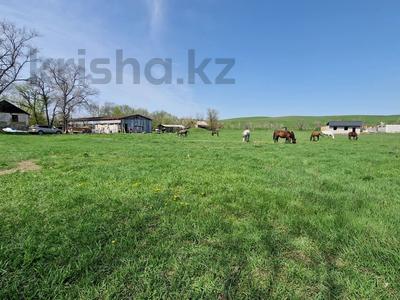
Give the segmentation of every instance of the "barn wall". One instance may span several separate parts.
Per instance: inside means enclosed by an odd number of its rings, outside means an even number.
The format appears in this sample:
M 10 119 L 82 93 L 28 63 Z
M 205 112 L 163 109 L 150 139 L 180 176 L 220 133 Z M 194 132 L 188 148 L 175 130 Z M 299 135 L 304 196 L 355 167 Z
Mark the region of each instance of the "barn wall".
M 25 114 L 15 113 L 9 114 L 11 113 L 4 113 L 0 112 L 0 128 L 3 128 L 8 126 L 12 126 L 18 129 L 24 129 L 28 127 L 29 121 L 29 115 Z M 11 122 L 12 118 L 12 115 L 17 115 L 18 117 L 18 122 Z
M 123 119 L 122 126 L 123 131 L 125 131 L 125 127 L 127 127 L 128 131 L 126 132 L 135 132 L 140 133 L 142 132 L 151 133 L 152 127 L 152 121 L 145 118 L 140 117 L 137 117 L 133 118 L 129 118 Z
M 92 128 L 94 133 L 114 133 L 125 132 L 125 128 L 127 133 L 131 132 L 134 133 L 143 133 L 141 132 L 151 133 L 152 129 L 152 121 L 142 117 L 133 117 L 131 118 L 127 118 L 120 120 L 106 120 L 84 121 L 80 121 L 70 122 L 69 126 L 76 127 L 83 127 L 88 126 Z

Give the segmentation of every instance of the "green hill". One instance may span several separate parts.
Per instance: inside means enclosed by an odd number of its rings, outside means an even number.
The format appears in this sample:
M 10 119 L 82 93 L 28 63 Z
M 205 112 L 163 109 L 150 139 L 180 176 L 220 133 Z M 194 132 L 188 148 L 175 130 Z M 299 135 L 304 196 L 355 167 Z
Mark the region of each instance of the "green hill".
M 367 125 L 373 126 L 379 124 L 382 122 L 389 124 L 400 123 L 400 115 L 345 115 L 341 116 L 294 116 L 272 117 L 263 117 L 261 116 L 226 119 L 221 121 L 226 129 L 241 129 L 247 126 L 252 129 L 273 129 L 287 127 L 290 129 L 303 130 L 308 130 L 318 128 L 325 125 L 329 121 L 338 120 L 349 121 L 351 120 L 362 121 Z

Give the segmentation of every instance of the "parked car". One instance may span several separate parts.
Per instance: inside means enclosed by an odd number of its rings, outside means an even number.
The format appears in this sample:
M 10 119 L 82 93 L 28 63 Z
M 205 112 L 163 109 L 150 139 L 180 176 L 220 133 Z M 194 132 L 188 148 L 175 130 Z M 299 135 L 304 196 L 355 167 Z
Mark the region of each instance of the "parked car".
M 6 127 L 8 128 L 4 128 L 3 127 L 2 132 L 9 134 L 25 134 L 29 133 L 27 131 L 15 129 L 16 128 Z
M 28 132 L 31 134 L 40 134 L 38 135 L 47 134 L 62 134 L 62 130 L 53 126 L 39 125 L 31 125 Z

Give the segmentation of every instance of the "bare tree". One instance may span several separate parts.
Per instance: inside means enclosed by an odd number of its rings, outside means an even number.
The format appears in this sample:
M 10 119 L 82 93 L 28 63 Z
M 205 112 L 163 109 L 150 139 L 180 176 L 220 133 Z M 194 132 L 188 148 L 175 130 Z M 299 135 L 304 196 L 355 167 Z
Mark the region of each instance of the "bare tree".
M 302 120 L 300 120 L 297 124 L 297 129 L 301 131 L 305 130 L 306 128 L 306 123 Z
M 90 116 L 97 117 L 101 116 L 101 106 L 97 103 L 93 101 L 89 101 L 86 107 L 86 109 L 88 112 Z
M 116 105 L 115 103 L 111 102 L 105 102 L 104 104 L 100 106 L 100 115 L 103 116 L 113 116 L 114 109 Z
M 314 122 L 315 131 L 316 130 L 321 130 L 322 125 L 320 121 L 318 121 Z
M 64 133 L 67 131 L 69 121 L 73 112 L 88 105 L 90 97 L 97 94 L 97 90 L 91 89 L 83 75 L 83 73 L 81 68 L 73 62 L 70 61 L 66 62 L 59 60 L 48 60 L 45 65 L 48 69 L 53 81 L 55 95 L 57 100 L 58 111 L 62 120 Z
M 209 108 L 207 111 L 207 117 L 208 125 L 210 130 L 215 130 L 219 128 L 219 114 L 217 110 Z
M 30 41 L 36 37 L 37 37 L 37 33 L 33 31 L 30 31 L 24 28 L 18 28 L 12 23 L 5 21 L 0 21 L 0 95 L 4 93 L 14 82 L 18 81 L 22 70 L 25 65 L 30 62 L 37 50 L 30 45 Z
M 186 127 L 184 128 L 191 128 L 195 126 L 196 122 L 192 117 L 182 117 L 184 118 L 180 118 L 179 122 L 183 125 Z

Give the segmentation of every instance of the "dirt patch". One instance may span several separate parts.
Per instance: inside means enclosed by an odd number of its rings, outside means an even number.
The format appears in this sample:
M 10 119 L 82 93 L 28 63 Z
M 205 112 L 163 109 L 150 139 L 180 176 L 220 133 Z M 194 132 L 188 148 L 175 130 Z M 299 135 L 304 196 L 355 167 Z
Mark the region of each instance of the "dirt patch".
M 41 169 L 42 168 L 33 161 L 29 160 L 26 161 L 22 161 L 18 163 L 17 167 L 10 169 L 4 170 L 0 170 L 0 176 L 14 173 L 18 171 L 22 172 L 37 171 Z

